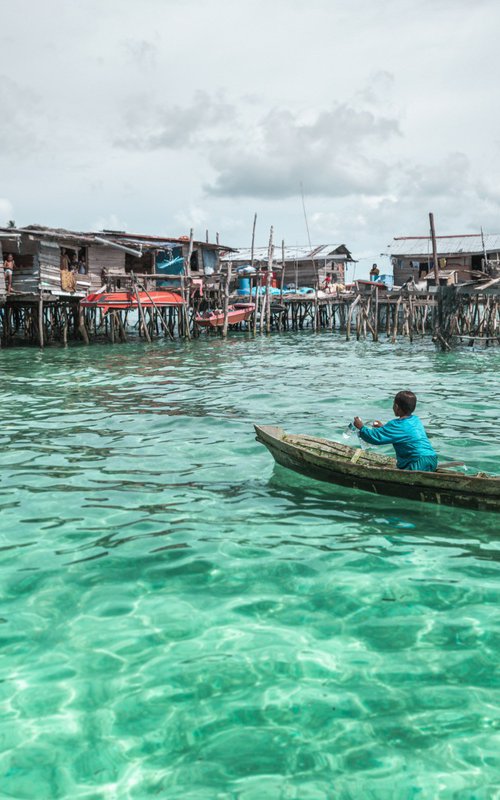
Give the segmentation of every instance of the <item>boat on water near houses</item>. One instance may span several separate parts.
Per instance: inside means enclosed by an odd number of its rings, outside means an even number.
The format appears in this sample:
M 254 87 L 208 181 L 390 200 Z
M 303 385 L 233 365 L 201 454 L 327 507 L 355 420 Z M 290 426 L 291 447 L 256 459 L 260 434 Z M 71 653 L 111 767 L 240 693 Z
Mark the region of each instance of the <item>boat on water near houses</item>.
M 157 290 L 145 291 L 141 290 L 136 293 L 132 291 L 102 292 L 90 293 L 80 301 L 80 305 L 86 308 L 99 308 L 105 313 L 110 310 L 118 310 L 137 309 L 140 305 L 144 308 L 165 307 L 182 306 L 185 302 L 180 294 L 173 291 L 161 290 Z
M 255 303 L 236 303 L 228 307 L 228 314 L 227 316 L 229 325 L 237 324 L 250 319 L 255 309 Z M 203 327 L 222 327 L 224 324 L 224 311 L 218 309 L 213 311 L 207 311 L 196 315 L 195 320 L 198 326 Z
M 257 440 L 266 446 L 278 464 L 313 478 L 378 494 L 397 496 L 427 502 L 464 507 L 477 510 L 500 511 L 500 478 L 480 473 L 470 476 L 455 472 L 445 464 L 433 472 L 408 471 L 398 469 L 394 458 L 351 447 L 319 437 L 288 434 L 280 427 L 255 425 Z

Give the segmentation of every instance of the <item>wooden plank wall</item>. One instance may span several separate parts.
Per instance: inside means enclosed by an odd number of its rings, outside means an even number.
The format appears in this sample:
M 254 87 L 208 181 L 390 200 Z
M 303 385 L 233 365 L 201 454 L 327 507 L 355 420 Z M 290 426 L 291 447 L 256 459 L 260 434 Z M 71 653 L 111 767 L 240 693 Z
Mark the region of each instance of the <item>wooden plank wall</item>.
M 393 266 L 394 282 L 398 287 L 413 277 L 418 282 L 419 270 L 410 266 L 410 261 L 419 261 L 422 267 L 427 264 L 427 259 L 422 256 L 420 258 L 416 257 L 412 258 L 404 258 L 403 266 L 398 266 L 396 261 Z M 470 256 L 457 256 L 452 256 L 446 257 L 446 263 L 445 270 L 456 270 L 458 273 L 458 282 L 464 282 L 471 279 L 471 263 Z M 433 266 L 429 266 L 429 271 L 433 272 Z M 438 261 L 443 257 L 439 256 Z
M 57 294 L 61 289 L 60 265 L 61 261 L 61 253 L 59 243 L 52 241 L 41 241 L 39 244 L 38 261 L 39 269 L 39 283 L 44 290 Z M 32 291 L 36 291 L 38 284 L 38 279 L 34 288 Z
M 39 243 L 28 236 L 23 236 L 21 242 L 20 253 L 13 252 L 16 266 L 13 272 L 13 278 L 12 285 L 15 292 L 37 293 L 39 284 L 39 266 L 38 257 Z
M 91 290 L 96 290 L 102 286 L 102 271 L 107 270 L 111 272 L 125 272 L 125 252 L 116 248 L 97 245 L 92 245 L 87 248 L 88 276 L 84 276 L 90 280 Z
M 314 287 L 318 281 L 317 273 L 317 269 L 313 261 L 299 261 L 297 265 L 293 262 L 286 262 L 285 267 L 285 272 L 284 283 L 285 285 L 297 282 L 299 287 Z M 320 283 L 324 276 L 325 271 L 318 264 L 318 270 L 320 278 Z M 279 265 L 279 254 L 276 255 L 277 262 Z

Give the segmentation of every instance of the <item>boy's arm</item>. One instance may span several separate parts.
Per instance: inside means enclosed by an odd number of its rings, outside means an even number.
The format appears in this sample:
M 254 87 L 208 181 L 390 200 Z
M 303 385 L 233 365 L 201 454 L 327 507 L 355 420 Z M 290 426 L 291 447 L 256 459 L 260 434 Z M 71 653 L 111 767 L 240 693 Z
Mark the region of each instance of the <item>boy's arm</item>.
M 359 435 L 365 442 L 376 445 L 391 444 L 398 439 L 397 430 L 394 430 L 394 425 L 392 420 L 382 427 L 370 428 L 364 424 L 359 430 Z

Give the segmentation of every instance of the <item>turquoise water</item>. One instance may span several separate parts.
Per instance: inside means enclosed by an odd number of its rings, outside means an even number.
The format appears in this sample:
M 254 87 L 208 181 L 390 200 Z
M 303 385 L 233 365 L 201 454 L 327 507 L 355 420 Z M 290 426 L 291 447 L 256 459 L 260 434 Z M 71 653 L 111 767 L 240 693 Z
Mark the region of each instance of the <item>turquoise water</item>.
M 470 468 L 498 471 L 498 375 L 500 351 L 437 353 L 430 344 L 346 343 L 336 335 L 305 333 L 266 338 L 203 339 L 191 342 L 0 351 L 4 411 L 1 435 L 1 646 L 0 797 L 5 798 L 161 798 L 196 800 L 500 797 L 500 516 L 380 497 L 318 483 L 276 467 L 267 451 L 254 440 L 252 422 L 284 424 L 288 430 L 341 438 L 355 412 L 368 419 L 389 417 L 394 392 L 411 387 L 421 398 L 419 412 L 439 453 L 448 458 L 466 460 Z

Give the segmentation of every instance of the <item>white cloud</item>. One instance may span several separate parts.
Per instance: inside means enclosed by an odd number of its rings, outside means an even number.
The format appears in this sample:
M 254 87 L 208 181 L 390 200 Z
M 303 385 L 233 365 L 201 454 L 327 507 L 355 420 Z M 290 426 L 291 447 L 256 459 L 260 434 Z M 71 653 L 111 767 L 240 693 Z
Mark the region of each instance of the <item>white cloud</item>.
M 2 212 L 7 221 L 14 211 L 19 223 L 36 221 L 82 230 L 92 218 L 96 227 L 177 233 L 218 229 L 225 244 L 249 244 L 254 210 L 258 213 L 257 235 L 263 245 L 273 224 L 277 241 L 306 242 L 300 198 L 300 183 L 304 186 L 312 236 L 345 241 L 354 252 L 381 251 L 394 234 L 427 232 L 428 212 L 434 210 L 439 231 L 500 230 L 500 154 L 497 117 L 498 69 L 491 53 L 496 53 L 500 6 L 492 0 L 391 0 L 326 0 L 235 3 L 230 0 L 142 0 L 122 0 L 119 5 L 90 0 L 80 4 L 49 0 L 42 4 L 21 0 L 2 9 L 3 30 L 23 32 L 22 54 L 17 36 L 5 36 L 2 44 L 0 146 L 1 191 L 10 206 Z M 451 46 L 446 40 L 446 31 L 453 31 Z
M 379 151 L 399 132 L 397 120 L 376 115 L 369 111 L 342 104 L 308 115 L 294 112 L 288 109 L 273 109 L 250 129 L 239 130 L 226 140 L 213 144 L 209 151 L 209 159 L 216 172 L 216 179 L 206 187 L 209 194 L 234 196 L 279 198 L 296 197 L 302 182 L 309 194 L 331 197 L 348 195 L 356 191 L 377 192 L 386 184 L 387 165 L 373 150 L 374 143 Z
M 132 150 L 180 149 L 204 143 L 209 135 L 230 122 L 235 116 L 234 106 L 227 102 L 222 95 L 214 97 L 205 92 L 197 91 L 192 102 L 188 106 L 165 105 L 148 108 L 148 114 L 137 119 L 135 125 L 131 125 L 132 119 L 128 117 L 130 127 L 135 128 L 134 132 L 117 138 L 116 142 L 117 146 Z

